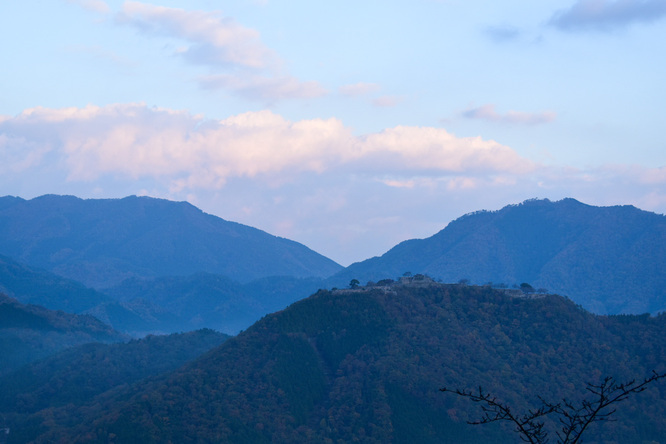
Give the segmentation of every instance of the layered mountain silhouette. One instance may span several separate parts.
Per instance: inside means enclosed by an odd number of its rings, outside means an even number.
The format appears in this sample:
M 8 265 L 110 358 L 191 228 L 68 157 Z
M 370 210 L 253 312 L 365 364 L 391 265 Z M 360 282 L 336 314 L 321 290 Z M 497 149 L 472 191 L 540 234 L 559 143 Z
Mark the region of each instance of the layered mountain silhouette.
M 164 333 L 211 328 L 233 335 L 268 313 L 281 309 L 321 288 L 346 287 L 353 278 L 365 282 L 398 277 L 406 272 L 426 274 L 444 282 L 468 281 L 472 283 L 512 287 L 524 283 L 569 297 L 596 314 L 659 312 L 666 309 L 666 216 L 646 212 L 630 206 L 593 207 L 569 198 L 561 201 L 533 200 L 492 212 L 482 211 L 463 216 L 430 238 L 403 242 L 381 256 L 343 268 L 300 244 L 206 214 L 187 203 L 133 196 L 122 199 L 84 200 L 69 196 L 46 196 L 30 200 L 13 197 L 0 197 L 0 289 L 23 302 L 71 312 L 92 314 L 115 328 L 139 337 L 149 333 Z
M 13 297 L 0 296 L 0 393 L 0 415 L 11 430 L 7 442 L 228 442 L 509 443 L 517 441 L 510 428 L 496 424 L 475 428 L 466 422 L 480 417 L 479 405 L 439 391 L 439 387 L 474 389 L 481 385 L 520 413 L 539 405 L 538 395 L 555 403 L 564 398 L 577 402 L 586 395 L 585 385 L 613 375 L 620 383 L 649 376 L 653 370 L 666 373 L 666 315 L 601 315 L 597 313 L 658 313 L 666 308 L 666 217 L 629 207 L 593 207 L 568 198 L 561 201 L 533 200 L 492 212 L 483 211 L 463 216 L 430 238 L 403 242 L 382 256 L 344 268 L 299 244 L 205 214 L 189 204 L 139 197 L 111 200 L 84 200 L 67 196 L 44 196 L 29 201 L 11 197 L 0 198 L 0 289 Z M 613 422 L 593 425 L 587 442 L 666 442 L 666 385 L 662 380 L 618 406 Z M 210 327 L 238 335 L 219 345 L 227 338 L 209 330 L 108 345 L 129 339 L 99 320 L 120 330 L 140 334 Z M 354 279 L 377 282 L 347 290 Z M 67 314 L 27 303 L 89 315 Z
M 342 266 L 296 242 L 275 236 L 257 229 L 225 220 L 205 213 L 188 203 L 133 196 L 120 199 L 93 199 L 85 200 L 70 196 L 48 195 L 29 200 L 6 196 L 0 199 L 0 253 L 26 264 L 47 270 L 97 289 L 114 286 L 131 277 L 185 276 L 201 272 L 220 274 L 241 282 L 269 276 L 327 277 L 340 270 Z
M 61 311 L 49 310 L 39 306 L 22 304 L 13 298 L 0 294 L 0 357 L 0 375 L 13 371 L 23 365 L 53 354 L 69 347 L 91 342 L 111 343 L 129 340 L 127 336 L 121 334 L 92 316 L 68 314 Z
M 157 278 L 129 278 L 116 286 L 99 291 L 89 288 L 78 282 L 46 271 L 27 266 L 0 254 L 0 292 L 16 299 L 21 303 L 42 306 L 51 310 L 60 310 L 70 313 L 92 315 L 119 331 L 138 337 L 148 334 L 179 332 L 208 328 L 234 335 L 264 315 L 282 309 L 291 303 L 308 296 L 323 285 L 319 278 L 274 277 L 257 279 L 243 284 L 224 276 L 205 273 L 199 273 L 189 276 L 172 276 Z
M 286 442 L 442 443 L 517 442 L 511 426 L 472 426 L 465 423 L 482 415 L 478 405 L 439 391 L 441 387 L 473 389 L 481 385 L 519 413 L 539 404 L 538 396 L 555 403 L 565 397 L 574 403 L 591 394 L 585 391 L 586 382 L 597 382 L 609 374 L 621 382 L 650 376 L 652 369 L 663 373 L 666 350 L 666 316 L 595 316 L 559 296 L 524 297 L 521 293 L 474 286 L 438 284 L 425 280 L 353 290 L 322 291 L 278 313 L 265 317 L 243 333 L 173 373 L 100 395 L 82 405 L 65 405 L 15 416 L 12 426 L 21 442 L 208 442 L 249 443 Z M 620 404 L 612 422 L 597 423 L 587 432 L 591 442 L 639 443 L 666 440 L 666 387 L 660 382 Z
M 402 275 L 406 272 L 425 274 L 445 282 L 468 280 L 477 284 L 504 284 L 510 286 L 528 283 L 534 288 L 541 287 L 570 298 L 587 309 L 599 314 L 660 312 L 666 309 L 666 216 L 640 210 L 632 206 L 596 207 L 583 204 L 573 199 L 559 201 L 531 200 L 496 211 L 481 211 L 466 215 L 450 223 L 446 228 L 429 238 L 402 242 L 381 256 L 351 265 L 329 281 L 333 285 L 342 285 L 355 278 L 363 282 Z
M 277 277 L 257 279 L 247 283 L 240 283 L 224 276 L 205 273 L 199 273 L 189 276 L 174 276 L 158 278 L 136 278 L 128 279 L 121 284 L 103 291 L 115 299 L 115 304 L 104 304 L 88 312 L 109 323 L 122 331 L 127 331 L 141 337 L 137 322 L 125 323 L 126 316 L 124 312 L 118 310 L 118 305 L 136 315 L 144 318 L 143 331 L 173 332 L 209 328 L 229 334 L 235 334 L 249 326 L 264 315 L 277 311 L 298 300 L 305 298 L 323 285 L 321 279 L 313 278 Z

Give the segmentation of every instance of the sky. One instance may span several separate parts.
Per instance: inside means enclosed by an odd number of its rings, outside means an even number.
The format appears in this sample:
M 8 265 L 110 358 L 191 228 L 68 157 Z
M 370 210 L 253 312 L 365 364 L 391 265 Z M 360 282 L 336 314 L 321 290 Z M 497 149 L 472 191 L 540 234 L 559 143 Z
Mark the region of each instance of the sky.
M 0 194 L 31 198 L 45 194 L 70 194 L 85 198 L 116 198 L 138 194 L 191 203 L 211 214 L 297 241 L 344 265 L 382 254 L 402 240 L 429 237 L 458 217 L 477 210 L 495 210 L 533 198 L 574 198 L 591 205 L 629 205 L 662 214 L 666 213 L 666 44 L 666 0 L 560 0 L 491 2 L 475 0 L 365 0 L 326 2 L 291 0 L 145 0 L 24 0 L 1 2 L 0 8 L 0 153 Z

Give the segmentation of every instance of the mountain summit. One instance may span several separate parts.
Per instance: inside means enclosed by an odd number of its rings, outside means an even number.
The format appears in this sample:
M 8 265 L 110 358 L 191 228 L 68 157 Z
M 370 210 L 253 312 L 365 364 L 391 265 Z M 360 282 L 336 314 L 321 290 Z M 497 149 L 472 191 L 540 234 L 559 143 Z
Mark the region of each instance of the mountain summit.
M 495 211 L 479 211 L 461 217 L 430 238 L 402 242 L 382 256 L 353 264 L 335 277 L 336 283 L 347 282 L 351 279 L 376 280 L 391 276 L 400 276 L 405 272 L 424 273 L 447 282 L 457 282 L 463 279 L 479 284 L 493 283 L 510 285 L 525 283 L 567 296 L 587 309 L 599 314 L 659 312 L 666 310 L 666 216 L 640 210 L 632 206 L 597 207 L 584 204 L 573 199 L 565 199 L 560 201 L 530 200 Z
M 190 204 L 146 197 L 131 196 L 121 199 L 82 199 L 71 196 L 46 195 L 30 200 L 7 196 L 0 198 L 0 253 L 35 267 L 39 267 L 99 289 L 116 285 L 130 277 L 184 276 L 200 272 L 221 274 L 242 282 L 269 276 L 326 277 L 342 269 L 340 265 L 296 242 L 271 235 L 263 231 L 207 214 Z

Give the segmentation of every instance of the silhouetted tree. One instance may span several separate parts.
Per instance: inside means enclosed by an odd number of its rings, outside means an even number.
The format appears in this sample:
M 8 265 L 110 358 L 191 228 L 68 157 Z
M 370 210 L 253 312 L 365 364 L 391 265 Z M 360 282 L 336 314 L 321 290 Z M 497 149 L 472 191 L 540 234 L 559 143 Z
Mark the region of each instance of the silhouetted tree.
M 527 294 L 528 293 L 534 293 L 535 291 L 535 289 L 528 283 L 521 283 L 520 286 L 521 291 L 522 291 Z
M 666 377 L 666 373 L 653 372 L 652 376 L 645 379 L 640 383 L 634 380 L 624 383 L 617 383 L 613 377 L 605 377 L 602 382 L 597 385 L 588 383 L 586 389 L 592 396 L 577 403 L 564 399 L 559 403 L 554 404 L 539 397 L 541 405 L 538 409 L 529 411 L 523 414 L 517 414 L 513 412 L 509 405 L 500 401 L 494 396 L 479 387 L 478 393 L 466 390 L 441 388 L 441 392 L 451 392 L 481 404 L 483 415 L 478 421 L 468 421 L 469 424 L 484 424 L 500 421 L 508 421 L 513 423 L 515 427 L 514 431 L 519 435 L 522 441 L 533 444 L 542 444 L 548 442 L 548 432 L 545 428 L 544 417 L 552 414 L 556 415 L 561 428 L 556 433 L 558 444 L 573 444 L 580 443 L 583 434 L 593 422 L 614 421 L 610 418 L 616 411 L 615 404 L 625 400 L 633 393 L 639 393 L 645 390 L 647 385 L 659 379 Z
M 357 279 L 352 279 L 350 282 L 349 286 L 351 289 L 355 289 L 360 285 L 360 281 Z

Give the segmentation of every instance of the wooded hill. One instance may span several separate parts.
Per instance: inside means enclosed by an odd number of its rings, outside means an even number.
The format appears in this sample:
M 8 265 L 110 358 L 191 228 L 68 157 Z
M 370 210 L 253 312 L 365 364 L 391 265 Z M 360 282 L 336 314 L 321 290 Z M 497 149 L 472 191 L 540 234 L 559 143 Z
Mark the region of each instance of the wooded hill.
M 496 211 L 481 211 L 462 216 L 431 237 L 402 242 L 380 257 L 353 264 L 328 281 L 330 286 L 346 285 L 353 277 L 363 282 L 379 280 L 387 276 L 399 276 L 406 272 L 427 274 L 444 282 L 454 283 L 464 279 L 479 285 L 489 283 L 511 286 L 526 283 L 565 295 L 592 312 L 602 314 L 662 312 L 666 307 L 666 216 L 640 210 L 631 206 L 597 207 L 583 204 L 573 199 L 566 199 L 556 202 L 545 200 L 531 200 Z
M 481 415 L 478 406 L 440 392 L 439 387 L 475 388 L 481 385 L 521 412 L 534 405 L 538 396 L 555 401 L 580 398 L 587 382 L 597 382 L 607 374 L 621 381 L 644 378 L 654 370 L 664 372 L 666 351 L 666 316 L 596 316 L 560 296 L 518 297 L 486 287 L 427 283 L 320 292 L 277 313 L 267 316 L 242 333 L 188 365 L 168 375 L 98 397 L 85 405 L 44 409 L 12 424 L 17 442 L 200 442 L 260 443 L 277 442 L 451 443 L 518 442 L 512 432 L 496 424 L 480 427 L 464 423 Z M 666 385 L 658 383 L 618 406 L 617 421 L 594 425 L 585 439 L 589 443 L 621 443 L 666 442 Z
M 0 378 L 0 411 L 5 419 L 15 423 L 21 418 L 41 410 L 66 405 L 81 405 L 91 400 L 95 396 L 120 387 L 125 387 L 140 380 L 174 370 L 224 342 L 229 336 L 209 330 L 200 330 L 193 332 L 160 336 L 151 336 L 138 340 L 113 344 L 91 343 L 69 348 L 44 359 L 27 365 L 12 373 Z

